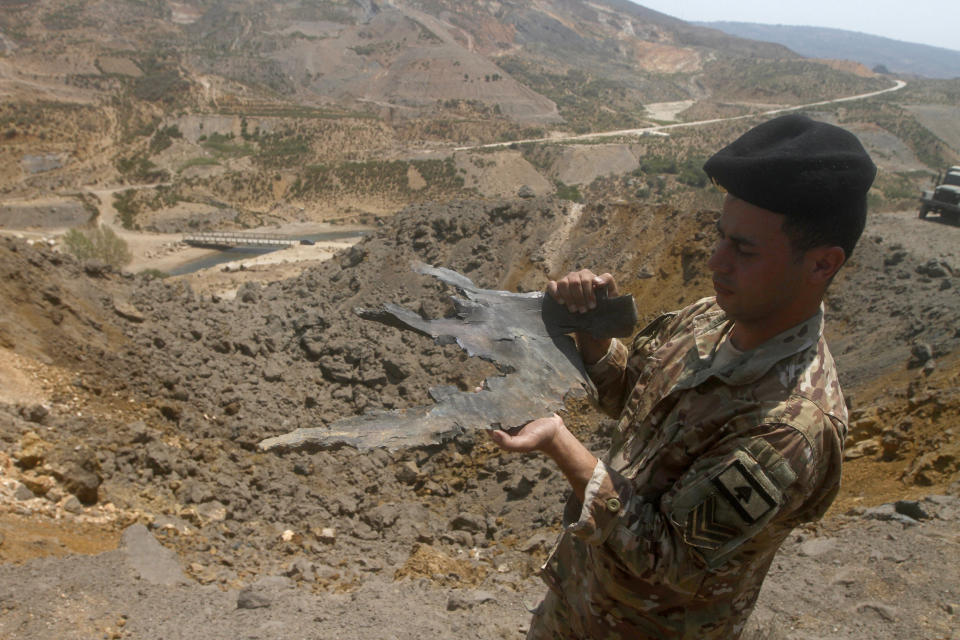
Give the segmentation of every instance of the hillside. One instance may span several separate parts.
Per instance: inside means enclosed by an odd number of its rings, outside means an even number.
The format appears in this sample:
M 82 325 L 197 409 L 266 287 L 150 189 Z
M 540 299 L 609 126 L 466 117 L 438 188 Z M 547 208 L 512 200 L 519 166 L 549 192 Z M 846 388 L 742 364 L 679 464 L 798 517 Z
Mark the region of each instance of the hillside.
M 544 591 L 534 573 L 558 529 L 562 500 L 568 490 L 561 474 L 540 458 L 502 455 L 479 429 L 445 444 L 393 451 L 257 451 L 262 438 L 362 412 L 430 404 L 429 388 L 444 384 L 468 391 L 498 372 L 489 364 L 419 335 L 357 319 L 352 310 L 394 301 L 433 318 L 448 313 L 447 290 L 406 270 L 413 258 L 458 269 L 483 287 L 527 290 L 579 263 L 617 272 L 623 289 L 636 295 L 643 320 L 709 293 L 707 258 L 717 213 L 621 203 L 576 204 L 549 198 L 415 205 L 396 214 L 360 243 L 290 279 L 262 282 L 254 271 L 230 294 L 203 291 L 204 273 L 164 279 L 128 276 L 18 240 L 0 242 L 0 300 L 8 311 L 0 331 L 3 358 L 17 373 L 0 402 L 0 550 L 3 605 L 0 634 L 19 638 L 164 637 L 310 637 L 318 632 L 343 639 L 382 637 L 460 636 L 480 639 L 520 637 L 530 604 Z M 956 496 L 960 475 L 960 440 L 957 436 L 957 339 L 954 315 L 960 230 L 900 214 L 874 214 L 852 264 L 842 272 L 826 304 L 831 342 L 852 408 L 844 486 L 832 514 L 822 526 L 799 529 L 784 548 L 767 583 L 750 639 L 805 640 L 815 637 L 903 639 L 947 637 L 955 618 L 956 575 L 940 570 L 953 554 L 960 515 Z M 597 452 L 605 449 L 613 423 L 575 400 L 565 409 L 566 420 Z M 820 588 L 797 596 L 809 580 Z
M 259 451 L 261 439 L 370 411 L 430 405 L 440 384 L 470 392 L 500 371 L 452 345 L 358 319 L 354 310 L 394 302 L 430 318 L 450 314 L 449 289 L 409 272 L 412 259 L 457 269 L 483 287 L 531 292 L 575 266 L 609 270 L 638 301 L 642 321 L 711 293 L 708 260 L 721 198 L 700 169 L 708 155 L 775 111 L 794 108 L 856 132 L 879 167 L 864 238 L 825 301 L 830 342 L 852 412 L 842 491 L 824 523 L 796 530 L 777 557 L 744 640 L 950 638 L 956 636 L 960 583 L 952 571 L 960 526 L 959 352 L 955 296 L 960 283 L 960 228 L 915 216 L 916 193 L 946 166 L 960 163 L 960 80 L 906 77 L 907 86 L 858 62 L 804 58 L 788 48 L 678 21 L 625 0 L 184 0 L 0 0 L 0 568 L 0 637 L 24 640 L 111 638 L 458 638 L 480 640 L 522 638 L 531 607 L 544 590 L 535 573 L 559 529 L 566 479 L 542 458 L 504 455 L 479 428 L 446 443 L 395 451 Z M 249 230 L 298 238 L 328 234 L 325 240 L 191 270 L 193 260 L 236 256 L 184 246 L 184 234 L 212 230 Z M 124 267 L 69 254 L 65 234 L 96 225 L 110 227 L 134 255 Z M 581 400 L 565 407 L 566 422 L 598 453 L 606 448 L 614 425 Z
M 846 30 L 816 27 L 716 21 L 694 23 L 742 38 L 779 44 L 805 57 L 850 60 L 855 61 L 871 69 L 884 68 L 890 73 L 907 74 L 947 79 L 960 77 L 960 50 L 955 50 L 908 42 Z
M 185 230 L 198 212 L 216 211 L 217 226 L 254 227 L 296 221 L 389 214 L 408 203 L 512 193 L 525 184 L 544 194 L 571 184 L 569 171 L 504 158 L 491 161 L 507 175 L 529 177 L 519 183 L 486 176 L 489 159 L 451 147 L 657 125 L 665 121 L 758 113 L 771 107 L 866 93 L 892 86 L 889 80 L 859 69 L 802 60 L 782 46 L 742 39 L 685 23 L 625 1 L 588 3 L 577 1 L 466 3 L 439 0 L 383 2 L 205 1 L 25 0 L 0 5 L 0 96 L 0 196 L 23 212 L 54 199 L 63 207 L 85 193 L 109 191 L 110 202 L 87 202 L 104 210 L 116 204 L 120 222 L 129 230 Z M 35 217 L 38 227 L 52 227 L 41 207 Z

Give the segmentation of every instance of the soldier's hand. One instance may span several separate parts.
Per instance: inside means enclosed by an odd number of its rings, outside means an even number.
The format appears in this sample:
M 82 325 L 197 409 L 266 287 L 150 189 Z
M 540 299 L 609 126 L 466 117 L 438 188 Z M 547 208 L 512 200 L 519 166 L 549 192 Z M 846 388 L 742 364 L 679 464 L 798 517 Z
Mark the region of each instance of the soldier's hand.
M 518 428 L 509 431 L 499 430 L 490 431 L 491 437 L 496 445 L 507 451 L 520 452 L 545 451 L 549 450 L 558 433 L 565 426 L 562 420 L 557 414 L 551 416 L 534 420 Z
M 569 482 L 579 500 L 584 500 L 585 489 L 598 462 L 591 452 L 568 430 L 560 416 L 554 415 L 534 420 L 517 429 L 508 431 L 499 430 L 489 431 L 493 440 L 503 450 L 515 452 L 526 452 L 539 451 L 551 458 L 558 466 Z
M 608 273 L 597 275 L 588 269 L 569 273 L 559 280 L 549 282 L 547 286 L 547 293 L 560 303 L 565 305 L 571 313 L 583 313 L 596 307 L 596 292 L 601 289 L 605 289 L 608 297 L 616 297 L 619 293 L 613 276 Z

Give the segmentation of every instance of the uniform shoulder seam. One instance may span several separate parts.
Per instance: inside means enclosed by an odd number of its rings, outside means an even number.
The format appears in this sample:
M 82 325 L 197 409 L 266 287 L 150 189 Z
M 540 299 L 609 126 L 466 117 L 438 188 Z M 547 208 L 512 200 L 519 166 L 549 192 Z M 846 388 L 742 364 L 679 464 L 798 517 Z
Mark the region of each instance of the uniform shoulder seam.
M 814 454 L 819 457 L 820 453 L 814 443 L 808 430 L 799 425 L 796 420 L 791 419 L 784 416 L 782 409 L 766 414 L 764 424 L 775 424 L 787 427 L 799 433 Z M 808 396 L 798 393 L 794 393 L 789 396 L 786 402 L 797 399 L 811 404 L 816 407 L 823 420 L 832 424 L 833 419 L 840 419 L 832 413 L 826 410 L 817 402 Z M 779 403 L 777 407 L 781 407 L 785 403 Z

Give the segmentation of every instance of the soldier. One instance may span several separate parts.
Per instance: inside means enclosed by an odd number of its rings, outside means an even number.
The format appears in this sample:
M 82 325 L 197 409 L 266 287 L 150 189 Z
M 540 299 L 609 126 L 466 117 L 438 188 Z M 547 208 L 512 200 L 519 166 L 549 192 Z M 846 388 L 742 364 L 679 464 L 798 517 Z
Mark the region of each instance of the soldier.
M 492 431 L 493 440 L 506 451 L 541 451 L 554 460 L 574 489 L 563 515 L 564 531 L 541 573 L 550 589 L 535 613 L 528 638 L 735 639 L 741 634 L 777 548 L 796 525 L 821 517 L 837 493 L 848 417 L 834 362 L 824 340 L 822 298 L 833 277 L 850 255 L 865 225 L 866 195 L 877 170 L 856 137 L 842 128 L 790 114 L 757 126 L 707 160 L 703 170 L 727 193 L 717 225 L 717 239 L 709 263 L 716 295 L 658 318 L 637 335 L 630 346 L 577 334 L 578 346 L 597 389 L 601 408 L 620 419 L 612 446 L 600 461 L 554 416 L 535 420 L 516 432 Z M 598 288 L 616 296 L 615 278 L 583 270 L 548 283 L 547 293 L 576 312 L 594 307 Z

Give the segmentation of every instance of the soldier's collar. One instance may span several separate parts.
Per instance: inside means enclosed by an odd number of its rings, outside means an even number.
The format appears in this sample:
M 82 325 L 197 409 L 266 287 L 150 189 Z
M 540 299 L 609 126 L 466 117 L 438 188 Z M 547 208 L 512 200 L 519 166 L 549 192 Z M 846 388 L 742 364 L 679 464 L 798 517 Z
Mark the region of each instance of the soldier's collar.
M 739 358 L 725 364 L 721 369 L 713 370 L 712 366 L 717 347 L 733 326 L 723 310 L 712 311 L 702 314 L 694 319 L 694 334 L 701 375 L 693 376 L 699 380 L 714 375 L 730 384 L 737 385 L 750 383 L 759 378 L 778 362 L 790 356 L 809 348 L 817 343 L 823 331 L 824 309 L 822 303 L 817 312 L 807 320 L 775 336 L 752 350 L 744 352 Z

